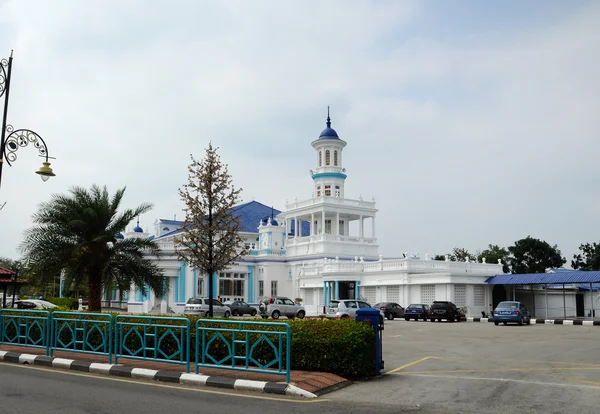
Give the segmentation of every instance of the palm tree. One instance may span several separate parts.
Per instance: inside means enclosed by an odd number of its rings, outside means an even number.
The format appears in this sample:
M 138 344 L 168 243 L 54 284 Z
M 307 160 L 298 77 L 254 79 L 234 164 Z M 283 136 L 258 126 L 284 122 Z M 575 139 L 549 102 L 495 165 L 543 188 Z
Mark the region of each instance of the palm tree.
M 107 188 L 93 185 L 90 190 L 80 187 L 69 188 L 70 195 L 53 195 L 50 201 L 41 203 L 38 210 L 33 216 L 34 226 L 26 230 L 20 249 L 28 263 L 37 270 L 39 274 L 58 274 L 64 270 L 66 279 L 65 283 L 77 286 L 87 282 L 89 289 L 89 310 L 100 311 L 102 289 L 110 287 L 114 281 L 134 283 L 138 286 L 149 286 L 158 296 L 162 296 L 166 290 L 161 270 L 149 260 L 144 255 L 155 255 L 159 249 L 156 243 L 146 238 L 132 238 L 118 241 L 116 235 L 125 230 L 126 226 L 136 217 L 152 209 L 151 204 L 143 204 L 134 209 L 128 209 L 119 214 L 118 210 L 126 188 L 120 189 L 110 198 Z

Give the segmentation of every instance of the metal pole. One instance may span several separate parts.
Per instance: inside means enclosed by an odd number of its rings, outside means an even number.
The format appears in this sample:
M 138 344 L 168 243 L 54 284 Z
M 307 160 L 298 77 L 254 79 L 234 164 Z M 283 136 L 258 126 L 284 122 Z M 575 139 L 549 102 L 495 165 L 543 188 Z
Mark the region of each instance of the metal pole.
M 548 287 L 546 284 L 545 289 L 545 302 L 546 308 L 545 317 L 547 320 L 548 316 L 548 297 L 547 293 L 548 291 Z
M 0 185 L 1 187 L 2 169 L 4 162 L 5 142 L 5 138 L 7 119 L 7 115 L 10 89 L 11 71 L 13 56 L 12 58 L 13 52 L 11 49 L 11 54 L 9 58 L 6 77 L 5 88 L 5 101 L 3 111 L 2 128 L 0 134 Z
M 513 285 L 513 301 L 517 300 L 516 299 L 515 286 L 515 285 Z
M 11 305 L 11 308 L 14 308 L 16 292 L 16 287 L 18 275 L 18 270 L 16 270 L 13 276 L 13 293 Z
M 563 282 L 563 305 L 564 317 L 566 320 L 566 296 L 565 289 L 565 285 Z
M 590 284 L 590 296 L 591 308 L 591 312 L 590 314 L 592 319 L 594 318 L 595 314 L 594 310 L 593 297 L 593 286 L 591 282 Z

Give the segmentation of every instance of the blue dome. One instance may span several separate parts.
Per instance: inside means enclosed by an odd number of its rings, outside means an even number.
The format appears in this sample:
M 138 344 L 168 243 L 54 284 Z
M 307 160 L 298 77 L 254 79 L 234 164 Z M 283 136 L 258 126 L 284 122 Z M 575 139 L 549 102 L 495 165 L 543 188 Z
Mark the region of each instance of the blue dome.
M 326 127 L 321 133 L 319 137 L 319 139 L 339 139 L 339 137 L 336 131 L 333 129 L 329 127 Z
M 124 239 L 124 235 L 122 233 L 118 233 L 115 237 L 115 238 L 120 240 Z
M 134 232 L 139 233 L 143 233 L 143 230 L 139 225 L 137 226 L 133 229 Z
M 271 225 L 276 226 L 278 226 L 279 225 L 277 221 L 274 219 L 271 220 Z

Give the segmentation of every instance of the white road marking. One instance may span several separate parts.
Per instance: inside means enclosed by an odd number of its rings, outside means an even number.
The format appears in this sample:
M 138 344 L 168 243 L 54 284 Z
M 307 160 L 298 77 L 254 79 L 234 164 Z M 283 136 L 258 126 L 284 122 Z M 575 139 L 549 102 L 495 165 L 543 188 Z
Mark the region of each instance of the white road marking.
M 588 385 L 583 385 L 563 383 L 544 382 L 540 381 L 524 380 L 501 378 L 472 377 L 447 375 L 443 375 L 415 374 L 411 374 L 410 377 L 417 376 L 424 377 L 441 378 L 458 379 L 469 380 L 486 381 L 509 382 L 513 382 L 538 385 L 551 386 L 565 387 L 586 388 L 598 390 L 600 386 Z

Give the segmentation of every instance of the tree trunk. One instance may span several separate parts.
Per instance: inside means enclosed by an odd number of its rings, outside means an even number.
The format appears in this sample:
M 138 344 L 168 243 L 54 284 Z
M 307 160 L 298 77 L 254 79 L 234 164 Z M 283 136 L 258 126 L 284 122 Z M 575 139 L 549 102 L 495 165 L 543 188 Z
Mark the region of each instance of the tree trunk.
M 101 278 L 99 274 L 94 274 L 89 276 L 89 291 L 88 310 L 90 311 L 101 312 L 101 297 L 102 293 L 101 282 Z

